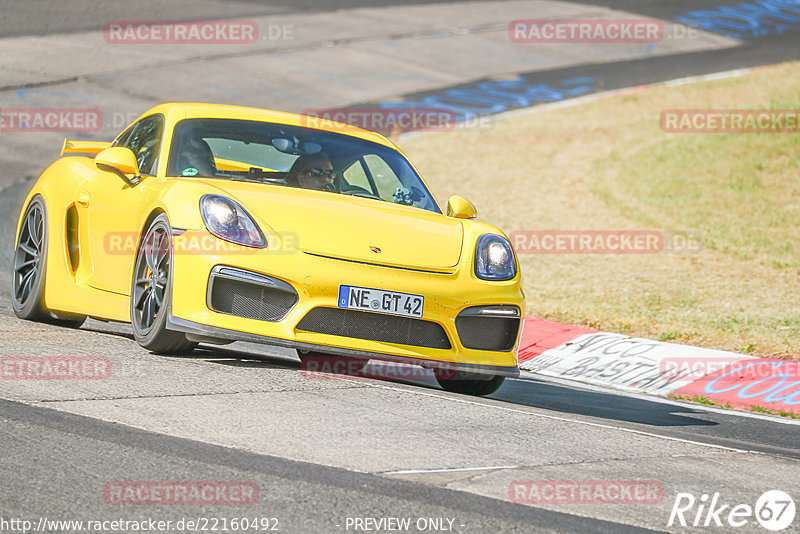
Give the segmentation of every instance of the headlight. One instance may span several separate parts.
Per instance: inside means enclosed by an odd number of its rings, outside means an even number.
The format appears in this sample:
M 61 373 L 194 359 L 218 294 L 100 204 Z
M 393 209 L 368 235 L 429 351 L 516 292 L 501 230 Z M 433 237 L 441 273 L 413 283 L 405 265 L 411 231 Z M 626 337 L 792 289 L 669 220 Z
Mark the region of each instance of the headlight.
M 516 275 L 516 261 L 512 246 L 508 240 L 502 236 L 490 234 L 484 234 L 477 240 L 475 255 L 475 274 L 480 278 L 484 280 L 501 281 L 513 279 Z
M 267 247 L 267 242 L 264 236 L 249 214 L 237 203 L 231 199 L 217 195 L 206 195 L 200 199 L 200 209 L 203 221 L 209 232 L 220 239 L 249 247 L 262 248 Z

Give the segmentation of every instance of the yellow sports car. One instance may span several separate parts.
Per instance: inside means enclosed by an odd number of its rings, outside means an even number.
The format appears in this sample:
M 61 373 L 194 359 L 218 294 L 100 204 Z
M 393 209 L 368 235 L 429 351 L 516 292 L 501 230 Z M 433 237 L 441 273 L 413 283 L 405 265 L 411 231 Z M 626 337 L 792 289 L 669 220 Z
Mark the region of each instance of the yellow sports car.
M 409 363 L 432 369 L 444 390 L 480 395 L 493 393 L 507 376 L 518 376 L 516 349 L 524 305 L 518 262 L 508 239 L 498 228 L 476 221 L 475 207 L 462 197 L 451 197 L 444 212 L 403 152 L 383 136 L 354 127 L 293 114 L 231 106 L 199 104 L 164 104 L 147 111 L 111 143 L 66 141 L 60 158 L 44 171 L 24 203 L 17 230 L 13 283 L 13 308 L 19 317 L 79 326 L 86 317 L 132 323 L 136 342 L 155 353 L 187 352 L 200 342 L 224 344 L 239 340 L 296 348 L 301 359 L 313 354 L 335 355 L 362 367 L 370 358 Z

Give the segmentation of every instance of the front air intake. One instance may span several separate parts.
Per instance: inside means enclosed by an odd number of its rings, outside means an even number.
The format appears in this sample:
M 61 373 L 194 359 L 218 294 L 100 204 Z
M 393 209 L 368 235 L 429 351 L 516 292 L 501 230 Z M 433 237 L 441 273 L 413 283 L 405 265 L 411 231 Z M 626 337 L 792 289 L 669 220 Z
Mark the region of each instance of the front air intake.
M 437 323 L 419 319 L 355 310 L 319 307 L 310 310 L 297 326 L 297 330 L 333 335 L 358 339 L 437 349 L 451 349 L 451 344 L 443 327 Z
M 209 280 L 208 305 L 211 310 L 221 313 L 246 318 L 274 322 L 282 320 L 298 301 L 298 294 L 291 285 L 281 280 L 244 270 L 222 266 L 218 266 L 213 269 Z
M 480 350 L 506 352 L 512 350 L 515 345 L 521 322 L 520 311 L 516 306 L 475 306 L 463 310 L 457 317 L 455 322 L 457 331 L 462 345 L 466 348 Z

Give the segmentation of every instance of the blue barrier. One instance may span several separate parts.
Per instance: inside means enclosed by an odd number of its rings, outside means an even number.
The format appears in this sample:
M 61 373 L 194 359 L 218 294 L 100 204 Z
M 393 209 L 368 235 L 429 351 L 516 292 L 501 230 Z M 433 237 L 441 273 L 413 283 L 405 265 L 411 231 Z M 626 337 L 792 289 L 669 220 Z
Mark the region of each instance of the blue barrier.
M 800 29 L 800 3 L 796 0 L 761 0 L 754 3 L 741 3 L 737 6 L 722 6 L 714 10 L 690 11 L 686 15 L 677 17 L 677 21 L 709 31 L 738 39 L 752 38 L 766 35 L 782 33 L 786 31 Z
M 480 116 L 499 113 L 512 109 L 529 107 L 538 103 L 558 101 L 590 92 L 594 89 L 596 79 L 592 77 L 580 77 L 561 80 L 556 86 L 545 83 L 532 82 L 519 75 L 517 79 L 478 83 L 471 87 L 445 90 L 441 93 L 422 97 L 418 100 L 398 102 L 385 102 L 377 105 L 384 109 L 397 109 L 418 108 L 447 110 L 455 114 L 458 121 L 465 121 Z

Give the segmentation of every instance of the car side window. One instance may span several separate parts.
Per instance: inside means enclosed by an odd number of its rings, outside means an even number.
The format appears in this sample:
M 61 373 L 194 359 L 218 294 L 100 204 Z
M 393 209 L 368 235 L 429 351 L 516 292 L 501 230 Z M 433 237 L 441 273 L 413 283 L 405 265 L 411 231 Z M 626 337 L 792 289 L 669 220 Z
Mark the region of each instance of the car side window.
M 116 140 L 112 143 L 111 147 L 122 146 L 126 146 L 125 143 L 134 128 L 135 127 L 131 126 L 118 136 Z
M 404 186 L 392 169 L 380 156 L 373 154 L 367 154 L 363 158 L 377 187 L 379 196 L 385 199 L 391 199 L 397 188 Z
M 371 192 L 372 190 L 368 178 L 360 160 L 360 158 L 343 172 L 343 176 L 348 185 L 359 187 Z
M 120 139 L 119 145 L 128 148 L 133 151 L 136 157 L 140 172 L 145 175 L 154 175 L 156 170 L 158 153 L 161 141 L 163 128 L 163 117 L 160 115 L 154 115 L 143 119 L 134 125 L 129 135 Z

